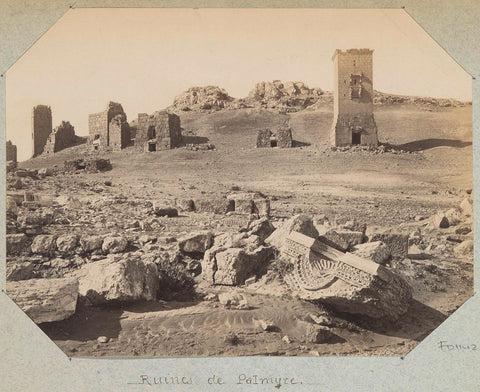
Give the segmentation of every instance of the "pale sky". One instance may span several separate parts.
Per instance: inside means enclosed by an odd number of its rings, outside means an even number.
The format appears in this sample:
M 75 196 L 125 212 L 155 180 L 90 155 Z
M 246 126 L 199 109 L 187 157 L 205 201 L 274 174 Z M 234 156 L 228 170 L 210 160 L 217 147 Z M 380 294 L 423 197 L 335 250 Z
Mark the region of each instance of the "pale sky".
M 88 114 L 103 111 L 110 100 L 121 103 L 130 122 L 139 113 L 151 113 L 170 105 L 176 95 L 193 86 L 215 85 L 226 89 L 231 96 L 238 98 L 245 97 L 258 81 L 303 81 L 309 86 L 332 91 L 333 79 L 333 65 L 331 59 L 335 49 L 360 48 L 374 49 L 374 89 L 384 92 L 471 100 L 472 78 L 402 10 L 244 9 L 106 9 L 72 9 L 63 17 L 25 54 L 6 72 L 6 104 L 7 138 L 17 145 L 19 161 L 31 156 L 31 112 L 34 105 L 41 104 L 52 106 L 53 128 L 63 120 L 70 121 L 79 135 L 88 135 Z

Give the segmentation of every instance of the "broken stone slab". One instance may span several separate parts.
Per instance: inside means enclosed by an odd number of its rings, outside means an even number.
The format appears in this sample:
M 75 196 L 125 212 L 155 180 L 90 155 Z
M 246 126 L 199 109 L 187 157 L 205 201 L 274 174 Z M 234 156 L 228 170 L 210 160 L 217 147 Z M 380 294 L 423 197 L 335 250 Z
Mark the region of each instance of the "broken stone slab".
M 49 255 L 53 255 L 56 249 L 56 241 L 57 237 L 54 235 L 37 235 L 33 240 L 31 245 L 31 249 L 32 253 L 36 254 L 40 254 L 48 256 Z
M 299 214 L 292 217 L 286 221 L 269 236 L 264 242 L 280 250 L 286 243 L 287 239 L 291 232 L 295 231 L 305 235 L 312 238 L 318 238 L 319 234 L 313 223 L 311 218 L 306 215 Z
M 153 208 L 154 214 L 158 216 L 177 217 L 178 217 L 178 210 L 175 208 L 161 204 L 155 204 Z
M 464 215 L 469 216 L 473 216 L 473 203 L 470 198 L 466 198 L 464 199 L 463 199 L 459 206 L 462 211 Z
M 447 210 L 444 214 L 444 215 L 447 219 L 449 223 L 449 226 L 456 226 L 461 223 L 464 219 L 461 214 L 459 210 L 458 210 L 454 208 Z
M 252 214 L 253 212 L 254 204 L 253 200 L 249 199 L 236 199 L 234 200 L 235 204 L 235 212 L 237 213 L 248 214 Z
M 340 312 L 365 315 L 372 318 L 385 318 L 394 321 L 407 312 L 412 295 L 412 289 L 401 276 L 374 262 L 349 253 L 343 253 L 321 242 L 297 232 L 292 232 L 288 238 L 287 246 L 283 249 L 282 254 L 290 259 L 294 267 L 285 273 L 284 280 L 299 298 L 328 305 Z
M 28 211 L 18 216 L 17 220 L 20 226 L 45 226 L 54 223 L 55 219 L 55 214 L 53 210 L 49 209 L 44 209 L 37 211 Z
M 296 338 L 302 341 L 311 343 L 320 344 L 328 342 L 332 338 L 333 334 L 328 326 L 321 325 L 315 324 L 300 320 L 296 320 L 296 332 L 294 335 Z
M 432 256 L 432 255 L 419 248 L 417 245 L 412 245 L 410 246 L 409 247 L 408 254 L 408 258 L 414 260 L 425 260 L 433 257 Z
M 240 305 L 243 301 L 247 301 L 244 295 L 240 293 L 233 291 L 235 292 L 225 292 L 218 294 L 218 301 L 223 305 L 227 307 L 234 307 Z
M 474 241 L 472 240 L 466 240 L 461 243 L 455 246 L 454 251 L 458 256 L 469 256 L 473 254 L 474 246 Z
M 364 233 L 357 231 L 357 232 L 345 230 L 329 230 L 319 237 L 319 240 L 326 243 L 326 244 L 344 252 L 353 248 L 355 245 L 362 244 L 364 239 Z
M 127 257 L 114 262 L 109 259 L 107 259 L 83 265 L 77 273 L 79 280 L 79 294 L 87 298 L 92 305 L 97 305 L 111 301 L 118 302 L 129 302 L 141 300 L 155 300 L 157 297 L 157 292 L 159 288 L 159 280 L 157 266 L 153 261 L 143 260 L 138 257 Z
M 30 252 L 30 238 L 26 235 L 22 233 L 18 234 L 6 234 L 6 250 L 7 256 L 17 255 Z
M 258 236 L 261 242 L 264 242 L 275 230 L 275 228 L 268 218 L 265 217 L 260 219 L 252 221 L 248 224 L 247 229 L 249 235 L 254 235 Z
M 385 265 L 390 258 L 390 251 L 388 247 L 384 243 L 380 241 L 375 241 L 362 244 L 355 245 L 353 249 L 353 253 L 363 258 L 369 259 L 380 265 Z
M 13 282 L 7 282 L 7 295 L 36 323 L 52 322 L 66 319 L 75 313 L 78 294 L 78 281 L 74 278 L 57 278 L 53 279 L 32 279 Z
M 253 211 L 254 213 L 259 215 L 260 216 L 266 216 L 266 217 L 270 216 L 271 207 L 269 199 L 254 199 Z
M 468 234 L 472 231 L 471 226 L 470 224 L 466 224 L 460 226 L 455 229 L 455 234 L 464 235 Z
M 387 246 L 390 251 L 392 257 L 398 259 L 403 259 L 408 256 L 409 236 L 404 234 L 396 233 L 374 233 L 371 237 L 370 242 L 381 241 Z
M 195 212 L 204 212 L 218 214 L 225 214 L 235 210 L 235 204 L 233 200 L 222 198 L 217 199 L 210 199 L 206 200 L 204 199 L 200 199 L 194 200 L 195 208 Z
M 190 199 L 177 199 L 175 202 L 176 208 L 177 206 L 180 211 L 188 212 L 192 212 L 195 211 L 195 205 L 194 200 Z
M 436 214 L 430 218 L 429 225 L 434 228 L 448 228 L 450 225 L 448 218 L 442 213 L 438 213 Z
M 28 261 L 23 262 L 13 261 L 7 261 L 6 266 L 6 281 L 16 281 L 25 280 L 33 278 L 34 264 Z
M 209 232 L 196 232 L 198 233 L 193 233 L 183 238 L 178 240 L 178 245 L 180 252 L 185 253 L 205 253 L 206 250 L 212 247 L 214 240 L 213 233 Z
M 6 213 L 7 217 L 14 218 L 16 218 L 18 214 L 18 207 L 16 202 L 14 198 L 9 196 L 7 196 L 6 201 Z
M 202 262 L 202 275 L 209 283 L 219 285 L 240 285 L 244 284 L 245 280 L 253 275 L 259 276 L 266 272 L 267 267 L 274 255 L 274 250 L 270 247 L 261 246 L 252 251 L 247 248 L 225 246 L 230 244 L 231 239 L 227 236 L 222 240 L 216 240 L 216 244 L 205 252 Z M 239 246 L 246 245 L 238 242 L 232 245 Z
M 105 253 L 119 253 L 123 252 L 126 248 L 128 244 L 128 241 L 125 237 L 121 236 L 109 236 L 104 238 L 102 245 L 102 251 Z

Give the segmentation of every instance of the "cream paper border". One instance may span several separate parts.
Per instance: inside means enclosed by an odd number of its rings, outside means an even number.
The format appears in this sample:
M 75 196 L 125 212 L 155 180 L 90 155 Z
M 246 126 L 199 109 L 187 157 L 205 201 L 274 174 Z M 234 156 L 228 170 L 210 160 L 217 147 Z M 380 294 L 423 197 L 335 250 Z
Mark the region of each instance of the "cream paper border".
M 5 165 L 1 165 L 0 174 L 1 189 L 0 208 L 2 219 L 0 223 L 1 250 L 0 274 L 0 391 L 100 391 L 104 392 L 143 391 L 274 391 L 273 385 L 236 385 L 236 379 L 240 373 L 280 377 L 294 377 L 303 383 L 281 386 L 282 390 L 299 391 L 467 391 L 480 391 L 480 373 L 478 367 L 480 356 L 480 318 L 478 293 L 458 310 L 404 358 L 393 357 L 228 357 L 188 358 L 88 359 L 69 358 L 5 295 Z M 474 171 L 479 172 L 479 107 L 480 88 L 478 80 L 480 73 L 480 4 L 475 0 L 442 0 L 420 1 L 416 0 L 298 1 L 234 1 L 100 0 L 36 0 L 0 0 L 0 132 L 0 145 L 5 145 L 5 72 L 43 33 L 71 8 L 108 7 L 145 7 L 222 8 L 226 7 L 267 8 L 403 8 L 473 77 L 473 87 Z M 188 376 L 193 377 L 194 385 L 137 385 L 128 383 L 138 381 L 141 375 L 160 376 Z M 439 349 L 439 341 L 463 345 L 476 344 L 478 349 L 474 351 L 443 351 Z M 207 380 L 214 375 L 220 376 L 227 383 L 223 385 L 210 385 Z M 478 245 L 479 221 L 474 219 L 475 245 Z M 474 200 L 478 200 L 478 177 L 474 175 Z M 478 267 L 479 246 L 475 246 L 475 267 Z M 478 268 L 474 268 L 475 288 L 479 283 Z M 475 216 L 478 217 L 479 207 L 475 202 Z M 5 149 L 0 150 L 4 160 Z

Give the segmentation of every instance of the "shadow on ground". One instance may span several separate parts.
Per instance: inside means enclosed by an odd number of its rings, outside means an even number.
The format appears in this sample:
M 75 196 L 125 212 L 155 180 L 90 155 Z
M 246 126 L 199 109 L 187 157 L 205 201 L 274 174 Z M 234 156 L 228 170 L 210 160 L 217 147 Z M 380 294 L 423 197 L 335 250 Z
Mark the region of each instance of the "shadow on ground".
M 430 149 L 437 147 L 446 147 L 463 148 L 472 145 L 472 142 L 463 141 L 459 140 L 451 139 L 427 139 L 415 141 L 399 145 L 391 146 L 399 149 L 414 152 L 422 151 Z

